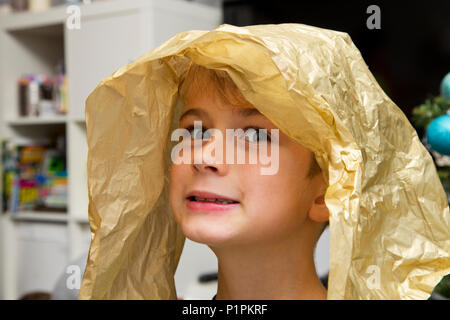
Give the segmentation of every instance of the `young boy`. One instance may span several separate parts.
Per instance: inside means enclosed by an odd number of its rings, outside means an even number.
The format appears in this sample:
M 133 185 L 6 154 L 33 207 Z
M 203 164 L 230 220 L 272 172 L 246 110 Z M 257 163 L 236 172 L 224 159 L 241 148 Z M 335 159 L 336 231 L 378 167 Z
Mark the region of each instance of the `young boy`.
M 326 299 L 327 294 L 315 271 L 313 255 L 315 245 L 326 224 L 329 213 L 324 201 L 325 182 L 312 153 L 280 131 L 278 144 L 279 154 L 278 172 L 273 175 L 261 175 L 261 162 L 255 164 L 217 163 L 205 154 L 202 163 L 172 164 L 170 179 L 170 201 L 176 222 L 180 225 L 186 237 L 196 242 L 207 244 L 218 258 L 218 290 L 216 299 Z M 185 102 L 180 124 L 180 128 L 192 128 L 195 120 L 202 121 L 203 130 L 210 128 L 222 130 L 240 128 L 244 130 L 253 129 L 265 129 L 269 132 L 278 128 L 245 99 L 225 71 L 210 70 L 194 64 L 190 69 L 181 90 Z M 222 205 L 209 202 L 190 200 L 195 196 L 212 200 L 226 198 L 239 202 Z M 246 152 L 258 144 L 270 141 L 253 139 L 251 135 L 245 135 Z M 209 145 L 205 142 L 200 153 Z
M 300 24 L 241 26 L 223 25 L 211 31 L 188 31 L 179 34 L 102 81 L 86 102 L 88 157 L 89 216 L 92 240 L 79 298 L 84 299 L 177 299 L 174 277 L 186 237 L 209 246 L 217 256 L 219 267 L 218 299 L 427 299 L 436 285 L 450 270 L 450 217 L 447 200 L 432 159 L 406 117 L 380 87 L 347 34 Z M 326 292 L 317 277 L 313 261 L 314 247 L 328 219 L 330 228 L 330 273 Z M 265 146 L 271 161 L 279 162 L 272 174 L 261 174 L 266 164 L 264 156 L 249 162 L 256 149 L 263 150 Z M 244 151 L 246 161 L 216 161 L 224 147 L 224 156 Z M 242 144 L 230 145 L 226 132 L 231 129 Z M 184 132 L 182 148 L 172 140 L 173 132 Z M 227 139 L 222 146 L 219 133 L 226 133 Z M 314 158 L 322 171 L 317 170 Z

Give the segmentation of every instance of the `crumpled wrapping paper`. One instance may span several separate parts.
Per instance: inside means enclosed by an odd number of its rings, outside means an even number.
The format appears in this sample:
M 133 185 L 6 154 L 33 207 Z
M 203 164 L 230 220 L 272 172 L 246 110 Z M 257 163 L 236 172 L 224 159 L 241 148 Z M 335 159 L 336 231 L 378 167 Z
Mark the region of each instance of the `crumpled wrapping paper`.
M 421 143 L 414 129 L 401 111 L 379 86 L 348 34 L 300 24 L 262 25 L 240 27 L 224 24 L 211 31 L 194 30 L 181 33 L 102 80 L 88 98 L 86 104 L 88 163 L 89 218 L 92 237 L 88 260 L 79 295 L 79 299 L 176 299 L 174 276 L 185 240 L 183 233 L 172 218 L 168 195 L 171 141 L 170 134 L 177 127 L 182 103 L 178 96 L 178 84 L 192 61 L 203 66 L 227 71 L 247 99 L 286 134 L 314 152 L 328 184 L 325 200 L 330 212 L 330 264 L 328 299 L 427 299 L 435 286 L 450 270 L 450 219 L 447 199 L 431 157 Z

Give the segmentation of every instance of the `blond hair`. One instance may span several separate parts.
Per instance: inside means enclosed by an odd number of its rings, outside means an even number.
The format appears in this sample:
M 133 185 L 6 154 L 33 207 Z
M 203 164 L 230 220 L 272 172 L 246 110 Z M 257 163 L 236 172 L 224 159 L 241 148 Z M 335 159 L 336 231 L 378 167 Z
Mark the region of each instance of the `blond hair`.
M 192 63 L 184 78 L 181 83 L 179 91 L 182 98 L 186 99 L 191 91 L 195 93 L 199 90 L 204 90 L 204 93 L 212 95 L 217 94 L 222 101 L 231 106 L 237 108 L 245 106 L 251 106 L 252 104 L 246 100 L 239 89 L 226 71 L 221 70 L 209 69 L 194 63 Z M 205 90 L 205 88 L 214 88 L 214 90 Z

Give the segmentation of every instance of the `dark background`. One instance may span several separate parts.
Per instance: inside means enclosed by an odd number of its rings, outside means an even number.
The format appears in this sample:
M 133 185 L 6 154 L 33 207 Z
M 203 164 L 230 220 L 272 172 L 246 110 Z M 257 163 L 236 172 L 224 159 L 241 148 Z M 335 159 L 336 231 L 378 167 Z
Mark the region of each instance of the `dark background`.
M 362 0 L 336 1 L 320 1 L 316 0 L 302 1 L 275 1 L 223 0 L 224 23 L 242 26 L 257 24 L 300 23 L 340 31 L 347 32 L 360 51 L 367 65 L 385 92 L 404 112 L 410 118 L 412 108 L 424 102 L 426 98 L 439 94 L 440 82 L 450 70 L 450 0 L 444 1 L 431 0 L 427 1 L 366 1 Z M 379 5 L 381 13 L 381 29 L 369 30 L 366 26 L 366 21 L 370 15 L 366 11 L 370 4 Z

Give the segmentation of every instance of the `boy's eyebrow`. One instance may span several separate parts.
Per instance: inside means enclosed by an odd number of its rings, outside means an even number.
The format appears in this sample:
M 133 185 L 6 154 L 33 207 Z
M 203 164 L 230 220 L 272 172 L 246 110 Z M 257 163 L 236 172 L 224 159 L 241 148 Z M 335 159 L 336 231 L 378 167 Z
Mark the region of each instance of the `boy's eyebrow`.
M 245 117 L 256 116 L 263 116 L 265 115 L 261 114 L 259 110 L 255 108 L 239 108 L 235 109 L 238 114 Z M 180 121 L 185 117 L 189 115 L 198 116 L 202 116 L 208 117 L 208 116 L 207 112 L 201 109 L 195 108 L 193 108 L 186 111 L 181 115 L 180 120 Z
M 254 108 L 241 108 L 237 109 L 238 114 L 239 114 L 246 117 L 253 116 L 257 116 L 255 115 L 262 116 L 263 116 L 258 109 Z
M 191 108 L 183 113 L 180 118 L 180 122 L 185 117 L 189 115 L 201 117 L 203 114 L 206 117 L 208 117 L 208 115 L 204 110 L 196 108 Z

